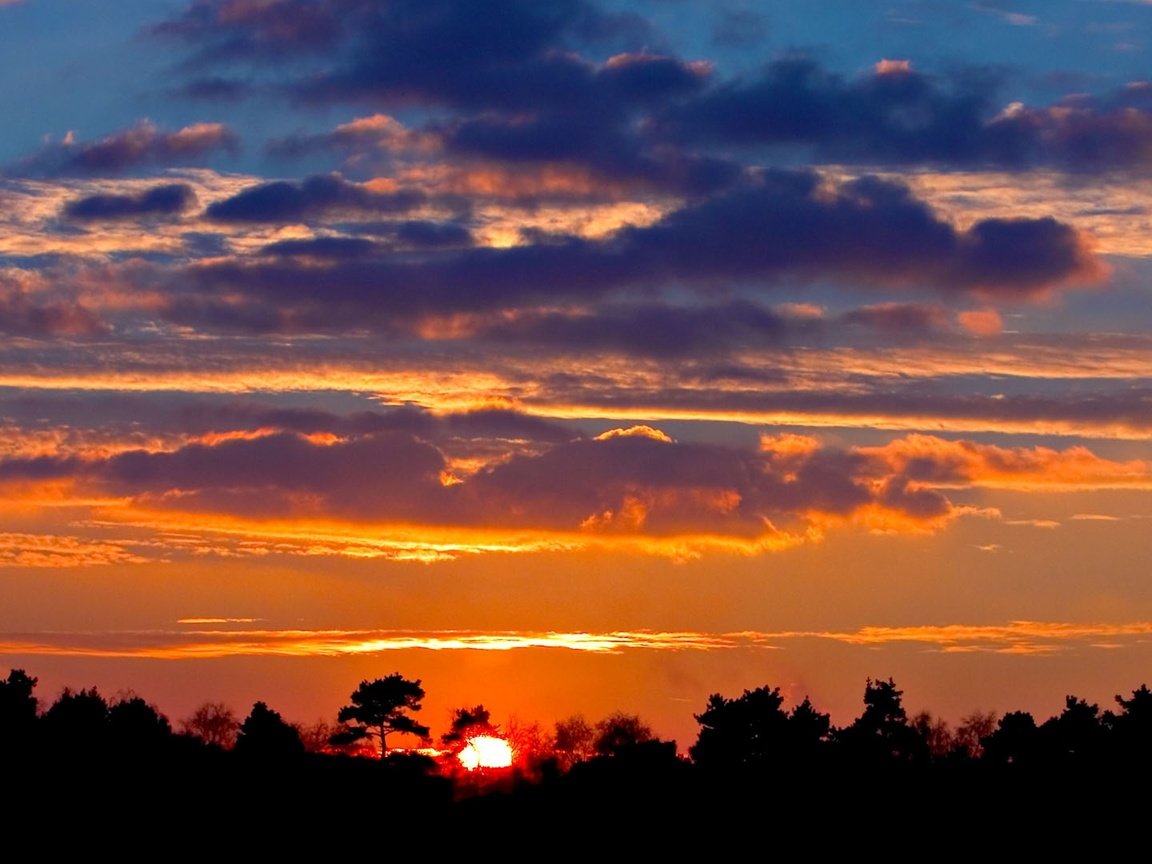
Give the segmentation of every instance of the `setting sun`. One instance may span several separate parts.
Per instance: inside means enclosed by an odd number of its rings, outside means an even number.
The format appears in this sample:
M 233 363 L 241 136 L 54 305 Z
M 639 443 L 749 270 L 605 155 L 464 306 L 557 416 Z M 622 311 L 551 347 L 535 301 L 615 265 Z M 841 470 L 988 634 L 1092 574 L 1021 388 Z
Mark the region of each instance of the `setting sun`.
M 513 757 L 512 749 L 508 742 L 501 738 L 490 736 L 477 736 L 468 740 L 468 744 L 458 754 L 459 761 L 467 770 L 472 771 L 482 768 L 501 768 L 511 766 Z

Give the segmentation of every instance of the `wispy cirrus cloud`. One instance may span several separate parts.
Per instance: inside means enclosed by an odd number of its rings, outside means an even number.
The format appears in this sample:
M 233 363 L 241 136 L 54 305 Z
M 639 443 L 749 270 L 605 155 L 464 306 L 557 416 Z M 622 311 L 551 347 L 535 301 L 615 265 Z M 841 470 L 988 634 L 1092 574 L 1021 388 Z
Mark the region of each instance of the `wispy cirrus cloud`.
M 104 541 L 65 535 L 0 532 L 0 567 L 39 568 L 69 568 L 156 563 L 156 557 L 139 554 L 138 546 L 147 545 L 126 541 Z
M 0 650 L 10 654 L 167 659 L 206 659 L 237 656 L 325 656 L 386 654 L 395 651 L 502 651 L 547 649 L 613 654 L 629 651 L 678 651 L 787 650 L 791 642 L 814 640 L 881 647 L 906 645 L 946 653 L 982 652 L 1011 655 L 1047 655 L 1061 652 L 1133 646 L 1147 642 L 1152 635 L 1152 622 L 1088 623 L 1021 621 L 990 625 L 951 624 L 901 627 L 869 626 L 847 631 L 769 631 L 707 632 L 650 630 L 589 632 L 448 630 L 318 630 L 296 629 L 198 629 L 201 623 L 217 623 L 217 619 L 187 619 L 185 628 L 131 631 L 0 633 Z M 218 623 L 246 623 L 246 619 L 227 619 Z

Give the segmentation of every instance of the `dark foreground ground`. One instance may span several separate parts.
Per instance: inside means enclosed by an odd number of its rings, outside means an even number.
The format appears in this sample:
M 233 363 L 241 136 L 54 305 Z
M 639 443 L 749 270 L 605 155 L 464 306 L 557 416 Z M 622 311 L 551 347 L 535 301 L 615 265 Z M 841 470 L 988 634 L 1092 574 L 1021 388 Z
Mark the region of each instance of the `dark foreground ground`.
M 108 855 L 127 860 L 244 859 L 407 861 L 462 852 L 509 860 L 639 859 L 772 860 L 779 856 L 871 860 L 953 858 L 958 855 L 1033 860 L 1042 855 L 1146 856 L 1147 833 L 1152 824 L 1146 771 L 1116 764 L 1026 770 L 1012 765 L 785 766 L 714 774 L 665 754 L 606 757 L 530 780 L 510 771 L 458 782 L 424 773 L 420 764 L 383 765 L 370 759 L 307 755 L 288 760 L 240 760 L 230 753 L 189 746 L 158 754 L 9 753 L 0 762 L 5 842 L 9 862 L 44 856 Z

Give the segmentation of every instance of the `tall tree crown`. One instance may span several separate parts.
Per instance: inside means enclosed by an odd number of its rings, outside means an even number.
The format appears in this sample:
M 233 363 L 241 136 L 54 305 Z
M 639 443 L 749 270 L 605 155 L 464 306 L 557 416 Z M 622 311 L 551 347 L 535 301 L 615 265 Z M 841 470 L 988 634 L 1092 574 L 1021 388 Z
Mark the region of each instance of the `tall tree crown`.
M 340 709 L 337 719 L 341 724 L 349 724 L 346 732 L 332 738 L 339 744 L 370 737 L 379 740 L 382 758 L 387 754 L 387 735 L 391 733 L 405 733 L 427 739 L 430 730 L 407 713 L 419 711 L 425 694 L 420 680 L 408 680 L 399 673 L 394 673 L 383 678 L 363 681 L 350 697 L 350 704 Z

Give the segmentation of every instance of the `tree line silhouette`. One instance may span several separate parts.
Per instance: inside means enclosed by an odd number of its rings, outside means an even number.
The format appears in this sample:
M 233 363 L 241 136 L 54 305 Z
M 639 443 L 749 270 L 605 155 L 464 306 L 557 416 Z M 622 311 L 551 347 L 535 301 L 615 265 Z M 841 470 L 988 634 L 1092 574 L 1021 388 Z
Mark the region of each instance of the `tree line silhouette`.
M 796 814 L 834 789 L 866 787 L 869 794 L 839 802 L 841 820 L 880 818 L 897 800 L 904 816 L 930 824 L 950 809 L 1000 801 L 1006 814 L 1011 798 L 1047 799 L 1050 814 L 1098 812 L 1103 805 L 1086 793 L 1097 779 L 1120 777 L 1152 765 L 1152 691 L 1142 685 L 1107 709 L 1069 695 L 1061 712 L 1038 723 L 1028 712 L 972 713 L 954 727 L 926 712 L 909 716 L 893 679 L 867 679 L 861 715 L 839 728 L 807 699 L 788 709 L 779 688 L 764 686 L 729 697 L 713 693 L 696 717 L 698 738 L 680 755 L 675 742 L 663 740 L 638 716 L 619 711 L 593 723 L 576 714 L 546 728 L 513 720 L 501 729 L 483 704 L 458 708 L 437 742 L 416 718 L 425 695 L 420 681 L 394 674 L 358 685 L 334 723 L 292 724 L 262 701 L 242 719 L 223 703 L 206 702 L 175 727 L 157 708 L 133 693 L 108 700 L 95 689 L 65 689 L 50 703 L 41 703 L 35 691 L 37 679 L 15 668 L 0 683 L 0 765 L 6 786 L 23 790 L 24 803 L 58 799 L 60 787 L 87 803 L 88 812 L 102 813 L 112 800 L 161 822 L 196 817 L 221 830 L 254 827 L 240 815 L 254 798 L 284 818 L 300 818 L 297 833 L 345 817 L 349 800 L 409 822 L 447 813 L 473 824 L 517 814 L 542 827 L 562 813 L 598 818 L 632 812 L 638 801 L 668 816 L 727 818 L 770 803 L 777 814 Z M 471 773 L 455 757 L 478 734 L 507 739 L 516 757 L 512 767 Z M 1006 817 L 996 809 L 979 823 L 986 827 Z M 1107 812 L 1114 816 L 1124 808 L 1113 802 Z
M 1152 691 L 1145 685 L 1115 699 L 1114 711 L 1069 694 L 1062 711 L 1039 724 L 1029 712 L 972 712 L 954 728 L 925 711 L 910 717 L 903 706 L 903 693 L 891 678 L 866 680 L 861 716 L 838 728 L 806 698 L 788 711 L 779 688 L 763 686 L 729 698 L 715 692 L 695 719 L 699 726 L 697 740 L 686 749 L 689 763 L 702 769 L 745 772 L 805 764 L 866 763 L 873 765 L 986 763 L 1032 768 L 1148 760 L 1152 753 Z M 36 751 L 49 741 L 54 753 L 94 755 L 105 750 L 126 753 L 149 751 L 179 741 L 186 747 L 231 752 L 241 757 L 286 758 L 306 753 L 349 757 L 396 757 L 388 735 L 407 735 L 409 744 L 432 746 L 429 727 L 414 719 L 426 694 L 420 682 L 396 673 L 360 684 L 336 715 L 337 723 L 292 724 L 261 700 L 242 720 L 224 703 L 207 701 L 180 722 L 178 729 L 153 705 L 134 693 L 108 700 L 95 689 L 65 689 L 45 707 L 35 693 L 37 679 L 17 668 L 0 681 L 0 744 L 7 758 Z M 639 716 L 616 712 L 592 724 L 579 714 L 557 721 L 551 731 L 513 721 L 505 731 L 492 722 L 489 709 L 478 705 L 457 709 L 439 742 L 445 754 L 477 735 L 509 737 L 523 773 L 566 772 L 582 762 L 668 747 Z M 399 752 L 412 756 L 411 746 Z

